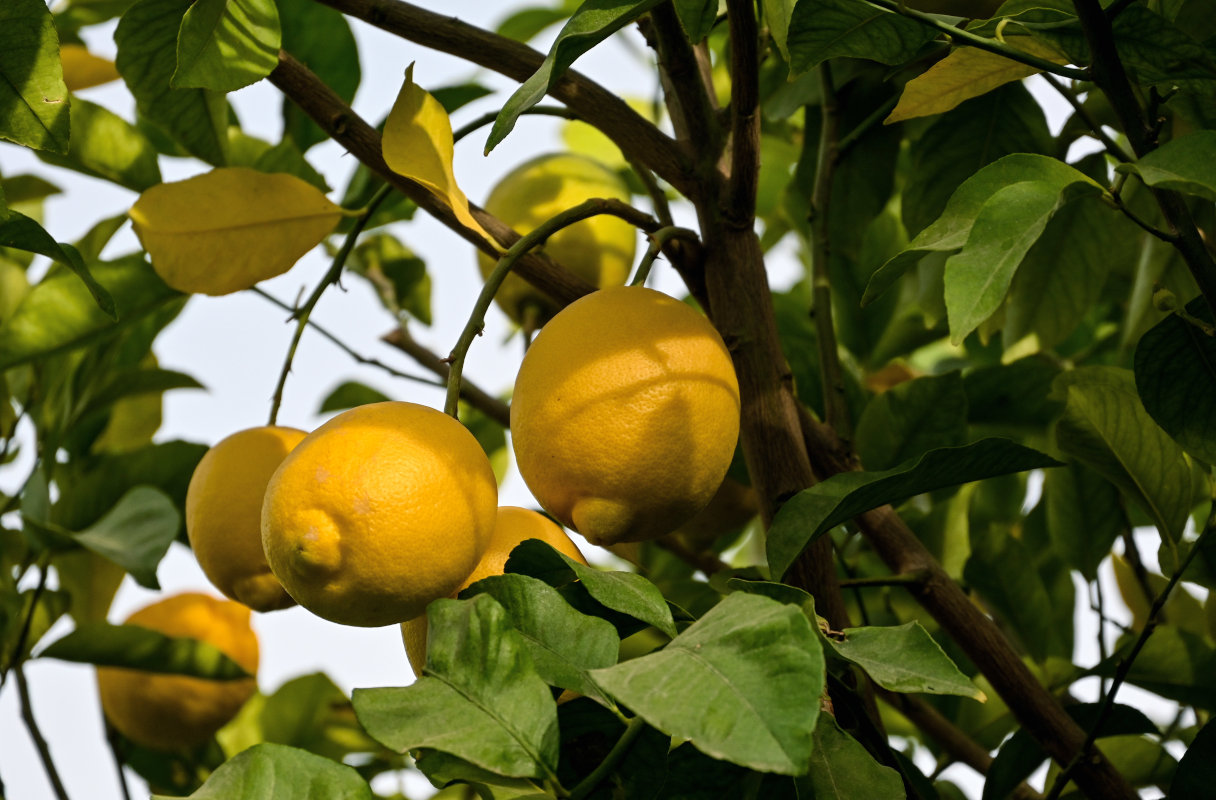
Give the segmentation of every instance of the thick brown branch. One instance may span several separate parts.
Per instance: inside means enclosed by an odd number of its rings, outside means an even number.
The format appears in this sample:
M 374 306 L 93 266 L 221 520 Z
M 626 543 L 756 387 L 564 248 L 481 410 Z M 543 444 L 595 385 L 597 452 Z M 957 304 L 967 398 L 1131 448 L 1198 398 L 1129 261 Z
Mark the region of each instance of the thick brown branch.
M 889 505 L 864 513 L 855 520 L 860 530 L 886 564 L 895 573 L 920 573 L 927 576 L 923 583 L 909 585 L 908 590 L 959 645 L 991 683 L 1020 723 L 1060 765 L 1069 764 L 1085 744 L 1086 734 L 1064 710 L 1057 700 L 1038 682 L 994 622 L 975 605 Z M 1095 749 L 1076 766 L 1075 781 L 1089 797 L 1105 800 L 1133 800 L 1138 796 L 1124 777 Z M 840 445 L 831 428 L 817 421 L 802 409 L 802 422 L 807 449 L 820 480 L 855 468 L 853 462 L 841 457 Z
M 665 100 L 677 135 L 684 141 L 703 143 L 698 146 L 706 151 L 715 151 L 721 147 L 722 132 L 716 118 L 714 103 L 697 54 L 689 43 L 671 2 L 659 3 L 651 14 L 652 26 L 651 44 L 658 54 L 661 67 Z
M 384 342 L 400 350 L 415 360 L 418 364 L 446 381 L 450 372 L 450 365 L 429 349 L 411 337 L 404 328 L 398 328 L 381 337 Z M 465 379 L 461 381 L 460 398 L 505 428 L 510 428 L 510 415 L 508 405 Z
M 758 27 L 753 4 L 750 0 L 728 0 L 727 4 L 731 49 L 731 157 L 726 199 L 727 203 L 726 214 L 729 223 L 754 228 L 754 213 L 758 184 L 760 160 L 760 139 Z M 745 218 L 735 219 L 746 212 Z
M 545 57 L 526 45 L 492 33 L 452 17 L 446 17 L 398 0 L 318 0 L 326 5 L 419 45 L 454 55 L 523 83 L 541 66 Z M 572 109 L 585 121 L 604 132 L 629 158 L 645 165 L 683 193 L 691 189 L 690 162 L 682 147 L 634 111 L 619 97 L 580 73 L 569 69 L 551 89 L 549 94 Z

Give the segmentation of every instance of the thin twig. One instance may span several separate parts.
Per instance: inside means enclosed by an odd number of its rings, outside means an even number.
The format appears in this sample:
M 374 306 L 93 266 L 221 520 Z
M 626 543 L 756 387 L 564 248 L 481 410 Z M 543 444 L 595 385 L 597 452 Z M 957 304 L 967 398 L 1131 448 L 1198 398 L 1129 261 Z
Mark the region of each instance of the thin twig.
M 33 713 L 29 689 L 22 665 L 17 664 L 13 668 L 19 695 L 22 717 L 40 758 L 45 771 L 51 783 L 58 800 L 69 800 L 65 787 L 52 759 L 48 745 L 39 728 Z
M 1078 117 L 1082 120 L 1090 131 L 1103 145 L 1111 156 L 1124 163 L 1130 162 L 1135 159 L 1129 154 L 1105 132 L 1104 128 L 1095 120 L 1077 96 L 1067 89 L 1055 76 L 1044 73 L 1041 77 L 1061 95 L 1073 108 Z
M 569 795 L 570 800 L 581 800 L 591 794 L 611 772 L 628 752 L 636 739 L 645 728 L 645 722 L 639 717 L 634 717 L 628 723 L 625 730 L 601 763 L 585 778 L 571 789 Z
M 0 663 L 4 667 L 4 671 L 0 673 L 0 689 L 7 682 L 8 670 L 18 668 L 23 658 L 23 654 L 30 632 L 38 604 L 45 590 L 49 572 L 50 552 L 46 551 L 38 558 L 39 578 L 34 590 L 30 594 L 30 599 L 28 608 L 23 609 L 23 616 L 19 633 L 11 652 L 0 654 L 3 658 Z
M 116 731 L 106 722 L 106 738 L 115 766 L 121 793 L 124 800 L 132 800 L 131 795 L 124 768 L 125 760 L 119 749 L 119 744 Z
M 902 587 L 913 589 L 925 582 L 928 577 L 928 572 L 919 572 L 887 576 L 852 578 L 841 580 L 841 588 L 867 588 L 890 587 Z
M 1162 231 L 1141 218 L 1130 209 L 1124 202 L 1119 191 L 1110 191 L 1109 195 L 1117 209 L 1137 226 L 1156 238 L 1168 244 L 1176 246 L 1179 242 L 1179 236 Z
M 649 275 L 653 264 L 659 253 L 668 242 L 678 239 L 690 241 L 699 245 L 700 241 L 698 233 L 690 229 L 673 226 L 669 226 L 648 234 L 649 243 L 646 251 L 641 260 L 633 278 L 629 284 L 633 286 L 644 286 Z
M 382 336 L 382 341 L 410 356 L 421 366 L 431 371 L 442 380 L 441 386 L 446 386 L 450 370 L 450 365 L 438 355 L 414 339 L 404 327 L 400 327 Z M 467 379 L 461 379 L 461 399 L 505 428 L 510 428 L 510 411 L 506 403 L 472 383 Z
M 459 142 L 472 133 L 492 123 L 497 119 L 499 112 L 494 111 L 486 113 L 462 126 L 453 132 L 453 144 Z M 523 115 L 552 116 L 570 120 L 580 120 L 581 118 L 577 113 L 567 108 L 559 106 L 535 106 L 524 111 Z

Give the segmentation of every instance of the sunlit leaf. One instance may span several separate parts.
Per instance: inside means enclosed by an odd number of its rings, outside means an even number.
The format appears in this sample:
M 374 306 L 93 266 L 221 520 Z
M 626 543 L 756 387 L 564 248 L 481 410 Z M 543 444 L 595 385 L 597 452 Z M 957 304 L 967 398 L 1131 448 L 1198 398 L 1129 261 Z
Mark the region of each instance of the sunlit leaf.
M 0 116 L 0 137 L 31 148 L 62 153 L 67 151 L 69 140 L 69 97 L 58 52 L 58 37 L 52 16 L 43 0 L 6 0 L 0 7 L 0 106 L 4 111 Z
M 467 198 L 458 186 L 453 169 L 454 148 L 450 118 L 440 103 L 413 81 L 413 63 L 407 69 L 404 83 L 385 123 L 382 146 L 385 162 L 394 172 L 420 184 L 449 206 L 462 225 L 480 233 L 489 241 L 493 242 L 471 215 Z
M 263 742 L 241 752 L 212 772 L 202 787 L 188 796 L 192 800 L 252 800 L 257 797 L 278 800 L 316 800 L 323 797 L 327 800 L 371 800 L 375 797 L 367 783 L 354 768 L 296 748 Z M 154 795 L 152 800 L 174 800 L 166 795 Z
M 238 291 L 285 272 L 335 228 L 344 212 L 314 187 L 294 176 L 261 172 L 242 167 L 222 168 L 180 182 L 161 184 L 144 192 L 129 211 L 135 231 L 149 254 L 154 268 L 167 284 L 180 291 L 219 295 Z
M 1216 464 L 1216 338 L 1208 335 L 1192 322 L 1171 314 L 1142 336 L 1135 350 L 1135 382 L 1145 409 L 1156 423 L 1193 455 L 1211 464 Z M 1211 311 L 1203 297 L 1187 305 L 1187 311 L 1197 319 L 1212 323 Z
M 39 153 L 43 161 L 107 180 L 137 192 L 142 191 L 161 182 L 161 175 L 155 149 L 144 134 L 136 127 L 107 109 L 75 96 L 71 104 L 71 121 L 73 136 L 66 154 Z
M 175 88 L 203 88 L 221 92 L 234 91 L 257 81 L 269 74 L 277 64 L 281 39 L 278 10 L 273 0 L 197 0 L 184 15 L 177 43 L 177 68 L 169 84 Z
M 70 93 L 100 85 L 119 79 L 119 74 L 113 62 L 92 54 L 84 45 L 72 43 L 63 43 L 60 48 L 60 53 L 65 84 Z M 80 135 L 74 124 L 73 131 L 78 137 Z
M 108 290 L 99 281 L 72 246 L 58 242 L 34 220 L 18 212 L 10 210 L 6 218 L 0 224 L 0 246 L 9 247 L 46 256 L 68 267 L 81 282 L 100 311 L 112 319 L 117 319 L 117 309 L 115 301 Z

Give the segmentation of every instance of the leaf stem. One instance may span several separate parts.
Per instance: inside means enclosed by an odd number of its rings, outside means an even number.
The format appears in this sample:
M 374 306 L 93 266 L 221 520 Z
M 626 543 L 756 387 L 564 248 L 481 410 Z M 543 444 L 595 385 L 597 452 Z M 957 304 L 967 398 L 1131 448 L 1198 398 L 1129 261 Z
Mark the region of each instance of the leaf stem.
M 499 111 L 492 111 L 480 116 L 462 126 L 453 132 L 453 143 L 457 143 L 469 135 L 486 126 L 491 124 L 497 119 Z M 582 119 L 576 112 L 563 106 L 535 106 L 521 112 L 525 115 L 552 116 L 572 120 L 578 120 Z
M 52 759 L 48 745 L 39 728 L 33 713 L 28 683 L 22 665 L 18 664 L 13 667 L 16 680 L 20 702 L 22 717 L 58 800 L 69 800 L 65 787 Z
M 639 717 L 634 717 L 628 723 L 625 730 L 601 763 L 571 790 L 569 796 L 570 800 L 581 800 L 586 797 L 608 776 L 626 754 L 636 739 L 645 728 L 645 722 Z
M 485 321 L 485 315 L 496 293 L 518 259 L 560 230 L 587 218 L 607 213 L 650 231 L 658 226 L 652 218 L 620 201 L 612 199 L 590 199 L 549 219 L 514 243 L 499 259 L 478 296 L 471 314 L 457 342 L 447 360 L 450 366 L 447 384 L 447 396 L 444 409 L 447 414 L 458 418 L 458 405 L 461 389 L 461 377 L 469 349 L 474 339 L 481 334 Z
M 1203 542 L 1216 528 L 1216 502 L 1214 502 L 1204 528 L 1183 561 L 1171 576 L 1170 580 L 1154 600 L 1143 629 L 1125 657 L 1119 661 L 1112 682 L 1102 698 L 1097 717 L 1087 733 L 1084 744 L 1069 763 L 1061 770 L 1047 795 L 1045 800 L 1057 800 L 1066 787 L 1073 772 L 1080 761 L 1089 755 L 1099 732 L 1112 710 L 1116 696 L 1127 677 L 1134 663 L 1158 625 L 1160 614 L 1170 595 L 1198 553 Z
M 638 269 L 629 285 L 634 286 L 644 286 L 654 262 L 665 244 L 673 239 L 683 239 L 700 244 L 699 234 L 693 230 L 676 226 L 668 226 L 648 234 L 649 243 L 646 251 L 639 263 Z
M 368 204 L 366 208 L 356 219 L 328 270 L 304 304 L 294 311 L 291 317 L 297 320 L 297 326 L 289 347 L 272 400 L 268 424 L 272 426 L 276 424 L 278 413 L 282 402 L 284 388 L 301 338 L 310 316 L 326 289 L 339 280 L 347 260 L 358 238 L 379 206 L 393 190 L 392 185 L 386 184 L 379 188 Z
M 450 365 L 441 357 L 414 339 L 403 325 L 382 336 L 382 341 L 408 355 L 421 366 L 432 372 L 443 381 L 434 385 L 445 386 L 450 373 Z M 461 387 L 461 398 L 473 407 L 479 410 L 505 428 L 510 428 L 509 408 L 506 403 L 465 379 Z
M 1043 74 L 1042 78 L 1060 94 L 1073 108 L 1078 117 L 1082 120 L 1090 131 L 1103 145 L 1111 156 L 1124 163 L 1134 161 L 1133 157 L 1129 154 L 1107 134 L 1101 125 L 1096 121 L 1076 95 L 1070 91 L 1054 76 L 1050 74 Z
M 944 22 L 930 14 L 906 6 L 899 0 L 861 0 L 869 5 L 876 6 L 912 19 L 948 35 L 955 43 L 973 47 L 1022 63 L 1040 70 L 1074 80 L 1090 80 L 1091 76 L 1087 70 L 1063 66 L 1010 46 L 998 40 L 982 36 Z

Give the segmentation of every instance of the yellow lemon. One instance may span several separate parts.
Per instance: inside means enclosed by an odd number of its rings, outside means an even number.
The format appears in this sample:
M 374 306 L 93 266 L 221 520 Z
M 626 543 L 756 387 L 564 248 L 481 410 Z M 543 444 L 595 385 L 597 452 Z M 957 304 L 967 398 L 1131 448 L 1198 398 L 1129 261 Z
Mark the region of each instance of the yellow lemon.
M 424 405 L 392 401 L 364 405 L 342 413 L 305 437 L 285 459 L 269 482 L 262 511 L 262 543 L 270 568 L 289 594 L 301 605 L 321 617 L 343 624 L 371 627 L 399 623 L 420 615 L 432 600 L 450 595 L 472 570 L 491 541 L 497 503 L 497 485 L 489 460 L 471 433 L 455 419 Z
M 517 378 L 511 410 L 512 438 L 519 471 L 541 506 L 596 545 L 650 539 L 669 533 L 705 506 L 721 483 L 731 461 L 739 431 L 739 389 L 731 358 L 717 331 L 698 311 L 660 292 L 640 287 L 617 287 L 598 291 L 571 304 L 545 326 L 525 357 Z
M 291 450 L 307 435 L 304 431 L 289 427 L 265 426 L 240 431 L 219 442 L 206 453 L 195 469 L 188 488 L 185 507 L 185 520 L 189 541 L 201 568 L 213 585 L 225 595 L 258 611 L 269 611 L 295 605 L 270 570 L 262 547 L 261 530 L 262 504 L 270 478 Z
M 522 542 L 529 539 L 540 539 L 560 552 L 584 564 L 588 563 L 577 547 L 559 526 L 535 511 L 516 507 L 499 507 L 491 541 L 483 556 L 471 573 L 452 594 L 453 597 L 472 584 L 487 577 L 503 574 L 511 551 Z M 416 676 L 421 676 L 426 659 L 428 621 L 425 614 L 400 624 L 407 657 Z
M 219 681 L 176 675 L 159 674 L 124 668 L 98 667 L 97 678 L 101 704 L 106 716 L 117 730 L 137 744 L 156 750 L 172 750 L 196 746 L 205 742 L 233 717 L 257 689 L 254 677 Z M 126 620 L 126 624 L 142 626 L 171 636 L 197 639 L 215 646 L 252 675 L 256 674 L 259 660 L 258 640 L 250 626 L 251 611 L 244 605 L 198 593 L 182 593 L 162 599 L 136 612 Z
M 485 205 L 485 209 L 524 235 L 548 219 L 589 199 L 598 198 L 628 200 L 630 196 L 628 189 L 618 175 L 593 159 L 574 154 L 549 154 L 528 161 L 507 174 L 493 189 Z M 633 226 L 614 216 L 599 215 L 565 228 L 551 236 L 540 250 L 588 282 L 601 287 L 623 284 L 628 276 L 635 253 L 636 235 Z M 538 327 L 555 314 L 559 307 L 538 289 L 516 275 L 509 275 L 497 292 L 496 301 L 513 321 L 523 324 L 527 307 L 535 306 L 535 323 Z M 483 278 L 488 277 L 495 264 L 488 256 L 478 253 L 478 264 Z

